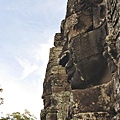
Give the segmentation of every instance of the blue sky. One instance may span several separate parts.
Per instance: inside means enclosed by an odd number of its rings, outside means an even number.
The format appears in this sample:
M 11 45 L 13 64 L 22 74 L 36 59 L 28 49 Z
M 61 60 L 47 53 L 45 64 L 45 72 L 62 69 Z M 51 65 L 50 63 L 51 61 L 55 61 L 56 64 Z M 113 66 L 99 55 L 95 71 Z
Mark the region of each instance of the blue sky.
M 43 106 L 42 99 L 41 99 L 43 87 L 43 82 L 46 68 L 49 56 L 49 48 L 53 46 L 53 42 L 55 33 L 60 31 L 60 26 L 61 20 L 65 18 L 66 6 L 67 0 L 45 0 L 47 1 L 41 0 L 0 0 L 0 84 L 3 89 L 3 93 L 1 95 L 4 99 L 4 104 L 0 106 L 0 113 L 4 114 L 9 113 L 16 111 L 20 111 L 21 113 L 24 109 L 28 109 L 31 113 L 38 117 L 41 110 Z

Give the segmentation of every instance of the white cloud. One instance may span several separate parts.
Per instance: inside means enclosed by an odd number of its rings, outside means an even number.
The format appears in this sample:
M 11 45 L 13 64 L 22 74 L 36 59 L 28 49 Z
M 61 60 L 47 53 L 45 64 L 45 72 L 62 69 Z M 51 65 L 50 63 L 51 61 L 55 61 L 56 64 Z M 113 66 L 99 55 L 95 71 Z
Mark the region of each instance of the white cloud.
M 40 111 L 43 107 L 43 101 L 41 98 L 43 90 L 43 86 L 42 86 L 45 74 L 45 72 L 49 56 L 49 51 L 51 46 L 52 47 L 53 42 L 52 39 L 50 39 L 48 44 L 41 44 L 37 45 L 37 47 L 32 48 L 31 54 L 34 59 L 34 61 L 31 61 L 29 57 L 18 56 L 14 58 L 18 61 L 18 62 L 21 67 L 23 68 L 21 72 L 21 77 L 19 78 L 11 77 L 6 76 L 4 72 L 3 73 L 4 74 L 0 74 L 0 82 L 4 90 L 3 93 L 4 103 L 1 107 L 1 111 L 0 112 L 3 112 L 4 114 L 13 112 L 18 111 L 23 112 L 25 108 L 26 109 L 27 109 L 38 118 L 40 117 Z M 37 81 L 34 79 L 31 81 L 28 79 L 28 84 L 23 84 L 23 81 L 28 78 L 26 77 L 33 75 L 33 71 L 35 76 L 37 75 L 40 76 Z M 42 63 L 42 64 L 40 63 L 41 61 Z M 0 72 L 1 73 L 3 72 Z
M 47 43 L 49 44 L 39 44 L 37 48 L 34 49 L 35 53 L 36 53 L 35 56 L 38 61 L 42 60 L 44 62 L 48 61 L 50 48 L 53 47 L 53 40 L 52 40 Z
M 27 77 L 33 72 L 39 68 L 36 64 L 29 63 L 31 62 L 24 58 L 19 59 L 21 58 L 16 57 L 16 59 L 17 59 L 19 63 L 23 68 L 21 79 L 25 79 Z

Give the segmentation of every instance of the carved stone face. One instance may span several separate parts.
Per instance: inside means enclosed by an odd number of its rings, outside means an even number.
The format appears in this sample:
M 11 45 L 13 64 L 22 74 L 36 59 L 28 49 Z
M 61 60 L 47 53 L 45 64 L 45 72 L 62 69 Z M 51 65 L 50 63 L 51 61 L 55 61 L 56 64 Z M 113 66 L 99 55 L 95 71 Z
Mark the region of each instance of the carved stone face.
M 105 7 L 103 4 L 98 5 L 103 1 L 101 0 L 76 0 L 72 1 L 67 1 L 69 2 L 67 11 L 66 20 L 64 26 L 64 35 L 66 39 L 65 45 L 64 46 L 62 52 L 59 57 L 60 59 L 60 64 L 66 67 L 67 78 L 68 82 L 70 82 L 72 89 L 77 89 L 90 87 L 92 85 L 99 84 L 99 82 L 102 77 L 105 67 L 106 65 L 107 67 L 106 61 L 102 55 L 102 54 L 104 50 L 104 44 L 107 33 L 105 18 L 104 11 L 105 13 Z M 78 11 L 77 7 L 78 8 L 80 9 Z

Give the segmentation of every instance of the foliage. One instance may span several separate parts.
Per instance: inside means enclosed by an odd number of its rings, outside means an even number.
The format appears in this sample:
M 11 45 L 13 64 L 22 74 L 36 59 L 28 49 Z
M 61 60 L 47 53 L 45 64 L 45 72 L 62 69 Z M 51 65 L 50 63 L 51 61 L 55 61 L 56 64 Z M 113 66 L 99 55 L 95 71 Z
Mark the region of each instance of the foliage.
M 2 117 L 0 120 L 36 120 L 37 119 L 34 115 L 30 115 L 32 114 L 27 110 L 25 110 L 24 113 L 21 114 L 20 112 L 14 112 L 11 114 L 7 114 L 6 117 Z
M 0 105 L 3 104 L 3 98 L 0 97 Z M 4 91 L 2 90 L 4 89 L 0 88 L 0 92 Z

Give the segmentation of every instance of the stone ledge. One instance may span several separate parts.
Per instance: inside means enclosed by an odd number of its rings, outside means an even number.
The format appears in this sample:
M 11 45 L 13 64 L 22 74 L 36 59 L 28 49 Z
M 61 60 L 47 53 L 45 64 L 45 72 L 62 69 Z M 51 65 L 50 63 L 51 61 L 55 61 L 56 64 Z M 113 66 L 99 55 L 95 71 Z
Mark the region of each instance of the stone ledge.
M 72 97 L 71 101 L 73 105 L 72 104 L 71 110 L 74 110 L 74 113 L 82 113 L 86 112 L 90 111 L 88 112 L 92 112 L 96 111 L 97 112 L 102 111 L 107 112 L 111 110 L 111 107 L 109 106 L 111 102 L 111 93 L 110 91 L 112 90 L 111 86 L 111 82 L 109 82 L 109 83 L 101 85 L 86 89 L 80 90 L 76 89 L 78 90 L 73 90 L 71 91 L 72 95 Z

